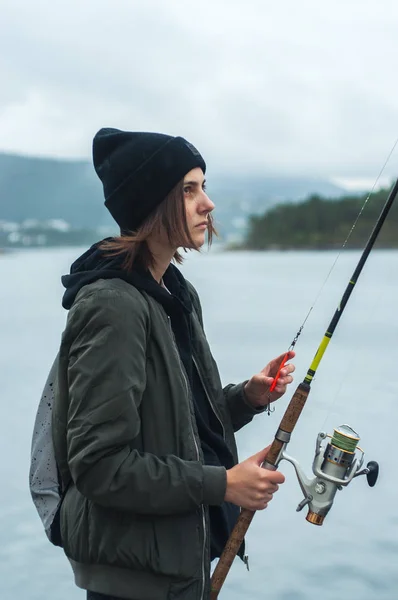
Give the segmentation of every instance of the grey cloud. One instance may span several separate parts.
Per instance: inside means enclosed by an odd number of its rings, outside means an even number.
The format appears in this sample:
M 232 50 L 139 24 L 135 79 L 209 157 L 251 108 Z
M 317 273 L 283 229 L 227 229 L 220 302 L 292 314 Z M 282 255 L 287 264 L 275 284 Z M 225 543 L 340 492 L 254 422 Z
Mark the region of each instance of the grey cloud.
M 398 59 L 396 32 L 398 21 L 398 5 L 386 0 L 336 2 L 329 7 L 314 0 L 272 2 L 252 0 L 245 3 L 223 0 L 203 2 L 147 0 L 143 2 L 93 0 L 31 3 L 27 0 L 4 0 L 0 25 L 0 65 L 3 83 L 0 94 L 1 149 L 68 156 L 88 156 L 93 132 L 102 125 L 165 131 L 186 136 L 201 149 L 216 170 L 226 170 L 350 177 L 374 177 L 398 134 L 398 93 L 394 77 Z M 396 155 L 385 172 L 394 174 L 398 159 Z

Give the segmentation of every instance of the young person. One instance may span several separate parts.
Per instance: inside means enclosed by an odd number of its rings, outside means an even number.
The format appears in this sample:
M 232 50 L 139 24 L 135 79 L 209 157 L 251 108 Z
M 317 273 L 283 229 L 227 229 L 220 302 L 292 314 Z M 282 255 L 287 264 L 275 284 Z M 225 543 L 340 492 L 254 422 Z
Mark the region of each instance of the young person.
M 179 249 L 199 250 L 214 231 L 211 213 L 214 205 L 205 192 L 205 162 L 197 150 L 183 138 L 151 133 L 136 133 L 102 128 L 93 140 L 93 162 L 104 188 L 105 204 L 120 227 L 121 235 L 95 244 L 72 265 L 70 274 L 62 278 L 66 290 L 62 305 L 70 311 L 60 347 L 53 419 L 53 443 L 61 477 L 68 486 L 60 512 L 61 541 L 72 566 L 77 586 L 87 590 L 88 600 L 124 598 L 132 600 L 196 600 L 208 598 L 211 560 L 219 557 L 242 507 L 263 510 L 284 480 L 282 473 L 261 469 L 267 449 L 239 464 L 233 433 L 246 424 L 270 402 L 278 399 L 292 380 L 293 364 L 286 364 L 273 394 L 268 391 L 281 361 L 281 355 L 246 382 L 222 387 L 219 374 L 204 334 L 201 307 L 197 292 L 172 262 L 183 262 Z

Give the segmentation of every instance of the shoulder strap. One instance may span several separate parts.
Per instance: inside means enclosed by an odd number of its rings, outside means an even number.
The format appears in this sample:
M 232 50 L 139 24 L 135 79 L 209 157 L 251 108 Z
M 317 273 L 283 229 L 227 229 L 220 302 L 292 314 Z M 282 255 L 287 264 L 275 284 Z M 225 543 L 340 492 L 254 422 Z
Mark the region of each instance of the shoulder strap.
M 60 476 L 55 457 L 52 436 L 52 412 L 54 404 L 54 388 L 56 384 L 58 361 L 58 354 L 48 375 L 38 407 L 33 431 L 31 449 L 31 461 L 29 475 L 30 492 L 34 503 L 48 537 L 55 544 L 53 533 L 53 524 L 63 498 L 67 485 L 63 484 Z

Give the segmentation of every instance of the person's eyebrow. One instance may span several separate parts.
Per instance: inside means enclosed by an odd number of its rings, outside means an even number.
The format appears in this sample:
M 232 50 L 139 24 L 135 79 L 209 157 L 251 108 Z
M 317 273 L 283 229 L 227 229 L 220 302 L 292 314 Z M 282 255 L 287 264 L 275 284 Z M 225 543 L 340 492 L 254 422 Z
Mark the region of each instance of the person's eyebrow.
M 184 186 L 189 186 L 187 185 L 196 186 L 205 185 L 206 181 L 207 180 L 202 180 L 204 181 L 200 184 L 198 181 L 192 180 L 188 180 L 190 181 L 184 181 Z

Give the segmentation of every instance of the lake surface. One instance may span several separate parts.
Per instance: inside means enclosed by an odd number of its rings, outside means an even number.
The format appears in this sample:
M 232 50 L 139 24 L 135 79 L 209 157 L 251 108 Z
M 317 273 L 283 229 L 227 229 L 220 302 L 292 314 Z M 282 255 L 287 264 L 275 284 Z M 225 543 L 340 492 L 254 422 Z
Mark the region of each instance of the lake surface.
M 298 459 L 310 477 L 317 432 L 329 431 L 339 424 L 348 423 L 361 435 L 360 445 L 365 451 L 365 462 L 376 459 L 380 464 L 380 479 L 372 490 L 361 476 L 336 495 L 335 503 L 322 528 L 305 522 L 306 509 L 297 514 L 296 507 L 302 496 L 291 464 L 280 463 L 287 480 L 265 511 L 257 512 L 247 536 L 250 573 L 239 560 L 234 563 L 220 598 L 231 600 L 337 600 L 398 600 L 398 468 L 397 464 L 398 374 L 396 350 L 398 337 L 398 251 L 376 251 L 371 254 L 319 368 L 308 402 L 287 450 Z M 20 252 L 0 256 L 0 372 L 1 376 L 0 463 L 0 600 L 83 600 L 86 594 L 74 586 L 71 570 L 62 551 L 48 543 L 29 494 L 28 477 L 31 434 L 36 408 L 46 376 L 58 347 L 67 312 L 61 308 L 62 287 L 59 278 L 80 253 L 80 248 Z M 224 383 L 242 381 L 261 369 L 270 359 L 286 350 L 314 302 L 318 298 L 297 345 L 295 385 L 302 380 L 359 258 L 359 252 L 343 252 L 319 296 L 321 288 L 337 255 L 333 253 L 230 253 L 214 252 L 190 255 L 182 269 L 198 290 L 202 300 L 206 331 Z M 261 415 L 237 435 L 241 460 L 256 452 L 271 441 L 294 389 L 293 385 L 271 416 Z

